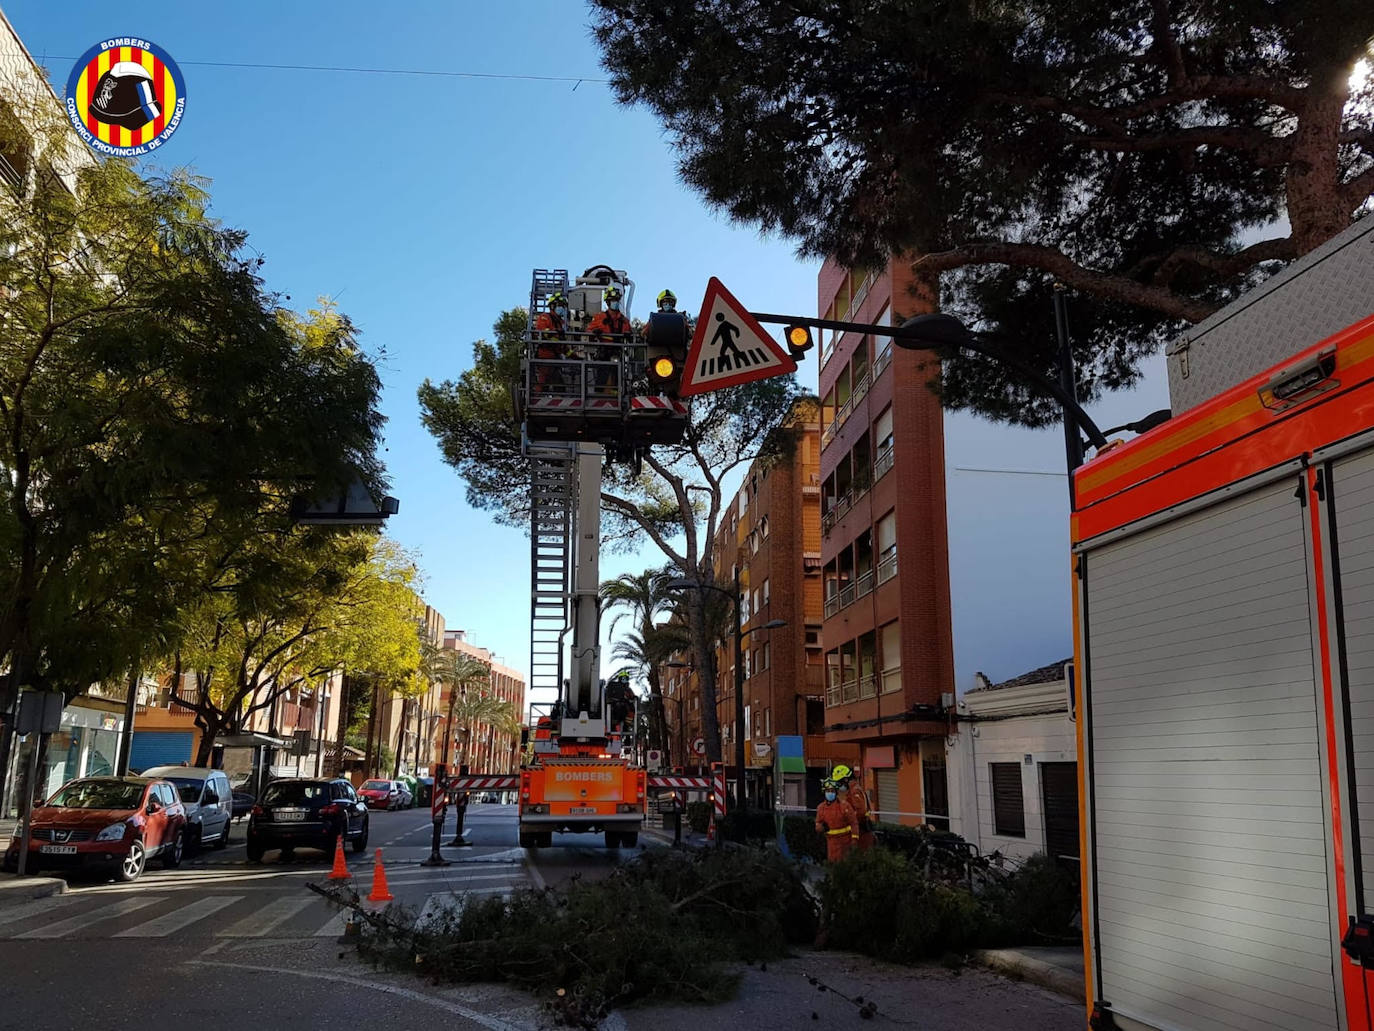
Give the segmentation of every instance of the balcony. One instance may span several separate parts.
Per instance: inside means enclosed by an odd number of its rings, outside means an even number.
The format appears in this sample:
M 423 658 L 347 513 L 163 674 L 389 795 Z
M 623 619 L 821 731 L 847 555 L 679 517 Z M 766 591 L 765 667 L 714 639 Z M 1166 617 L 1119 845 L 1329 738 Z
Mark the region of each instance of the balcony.
M 854 411 L 856 406 L 866 395 L 871 385 L 871 374 L 866 371 L 855 384 L 850 395 L 843 404 L 838 406 L 833 420 L 822 433 L 821 444 L 824 449 Z
M 875 360 L 871 373 L 872 380 L 876 382 L 881 373 L 890 365 L 892 358 L 892 346 L 890 341 L 885 348 L 881 351 Z
M 828 536 L 835 525 L 870 489 L 873 481 L 867 474 L 866 469 L 861 469 L 855 476 L 850 490 L 836 500 L 829 510 L 822 514 L 821 527 L 823 536 Z
M 880 451 L 873 461 L 873 482 L 879 481 L 894 465 L 894 449 L 891 445 Z
M 852 675 L 827 687 L 826 705 L 832 707 L 873 697 L 877 694 L 877 679 L 873 674 L 864 676 Z
M 870 569 L 851 582 L 846 584 L 824 601 L 824 615 L 827 619 L 833 617 L 837 613 L 873 591 L 875 584 L 874 571 Z
M 877 584 L 884 584 L 898 574 L 896 545 L 894 544 L 884 551 L 880 559 L 877 569 Z

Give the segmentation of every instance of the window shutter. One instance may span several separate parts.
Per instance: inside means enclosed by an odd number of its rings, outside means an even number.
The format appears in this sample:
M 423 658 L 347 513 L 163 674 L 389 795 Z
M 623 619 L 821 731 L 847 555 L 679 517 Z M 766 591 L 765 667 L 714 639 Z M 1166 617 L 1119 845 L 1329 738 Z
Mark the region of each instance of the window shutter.
M 994 823 L 994 834 L 1025 838 L 1025 821 L 1022 788 L 1022 777 L 1020 763 L 991 763 L 990 765 Z

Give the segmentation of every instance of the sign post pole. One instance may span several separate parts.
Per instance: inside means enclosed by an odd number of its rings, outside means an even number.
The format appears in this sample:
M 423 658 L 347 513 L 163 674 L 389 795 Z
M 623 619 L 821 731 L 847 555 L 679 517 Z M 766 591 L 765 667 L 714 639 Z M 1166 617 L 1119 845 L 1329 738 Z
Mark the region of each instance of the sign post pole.
M 25 877 L 31 840 L 32 809 L 39 769 L 39 754 L 47 737 L 60 729 L 64 698 L 60 692 L 46 692 L 26 691 L 20 695 L 16 729 L 18 733 L 32 737 L 28 774 L 24 795 L 21 800 L 21 813 L 22 827 L 19 853 L 17 863 L 17 876 Z
M 450 847 L 470 847 L 472 842 L 464 839 L 463 834 L 466 810 L 468 802 L 468 793 L 465 788 L 455 793 L 454 802 L 456 817 L 455 837 L 449 844 Z M 466 777 L 469 772 L 468 764 L 461 764 L 459 773 L 460 777 Z
M 431 855 L 419 865 L 429 867 L 449 866 L 450 862 L 442 857 L 439 852 L 446 805 L 446 772 L 441 764 L 436 767 L 431 799 L 432 834 L 431 847 Z

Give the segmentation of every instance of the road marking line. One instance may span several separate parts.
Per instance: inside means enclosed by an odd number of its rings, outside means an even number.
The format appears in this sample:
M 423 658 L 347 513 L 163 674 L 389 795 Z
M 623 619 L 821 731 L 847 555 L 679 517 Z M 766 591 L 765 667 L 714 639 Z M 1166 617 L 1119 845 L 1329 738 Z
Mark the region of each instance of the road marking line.
M 121 900 L 86 913 L 17 935 L 17 939 L 55 939 L 86 928 L 95 923 L 101 922 L 153 905 L 167 901 L 165 896 L 143 896 Z
M 338 975 L 325 972 L 287 969 L 264 965 L 231 963 L 218 960 L 209 961 L 189 960 L 188 964 L 211 966 L 217 968 L 231 968 L 273 975 L 286 975 L 345 984 L 351 987 L 363 987 L 436 1007 L 461 1016 L 491 1031 L 531 1031 L 527 1026 L 515 1025 L 452 1001 L 430 996 L 417 991 L 383 983 L 365 980 L 355 975 Z
M 527 873 L 537 890 L 542 891 L 546 890 L 547 886 L 546 881 L 535 865 L 533 855 L 527 852 L 525 859 L 525 864 Z
M 243 896 L 223 896 L 202 898 L 162 916 L 117 933 L 112 937 L 121 938 L 141 938 L 164 937 L 202 919 L 243 899 Z
M 313 937 L 325 938 L 329 937 L 336 938 L 344 934 L 349 912 L 345 910 L 336 914 L 318 930 L 314 932 Z
M 301 899 L 287 897 L 277 899 L 227 928 L 217 932 L 217 937 L 257 937 L 264 936 L 314 902 L 312 898 Z
M 0 924 L 15 922 L 68 905 L 79 900 L 79 896 L 58 896 L 36 899 L 0 909 Z

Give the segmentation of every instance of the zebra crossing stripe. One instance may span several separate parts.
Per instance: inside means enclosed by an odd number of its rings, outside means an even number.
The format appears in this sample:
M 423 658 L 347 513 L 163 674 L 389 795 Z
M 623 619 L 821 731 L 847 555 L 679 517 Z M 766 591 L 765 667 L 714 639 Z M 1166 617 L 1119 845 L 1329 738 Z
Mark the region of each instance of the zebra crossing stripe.
M 56 939 L 87 928 L 93 924 L 118 917 L 145 907 L 165 902 L 167 897 L 128 897 L 127 898 L 100 908 L 17 935 L 17 939 Z
M 264 936 L 315 902 L 310 898 L 287 898 L 278 899 L 264 906 L 256 912 L 217 933 L 218 937 L 253 937 Z
M 54 911 L 77 901 L 78 897 L 64 897 L 35 899 L 0 909 L 0 924 L 19 922 L 30 917 Z
M 162 916 L 117 933 L 112 937 L 121 938 L 146 938 L 163 937 L 182 929 L 231 905 L 242 900 L 245 896 L 237 895 L 202 898 Z
M 325 924 L 318 930 L 314 932 L 313 937 L 328 938 L 338 938 L 344 933 L 349 913 L 345 910 L 337 913 Z

